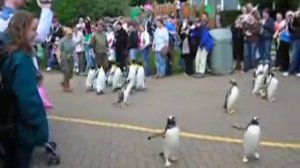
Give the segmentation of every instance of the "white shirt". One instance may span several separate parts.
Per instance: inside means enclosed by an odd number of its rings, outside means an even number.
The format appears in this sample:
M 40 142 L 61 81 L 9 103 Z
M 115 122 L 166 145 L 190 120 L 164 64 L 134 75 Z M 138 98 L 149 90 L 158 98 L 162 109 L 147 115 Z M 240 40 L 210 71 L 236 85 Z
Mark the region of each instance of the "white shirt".
M 155 52 L 156 51 L 161 51 L 164 47 L 168 45 L 169 41 L 169 35 L 167 29 L 164 27 L 160 28 L 156 28 L 155 33 L 154 31 L 154 36 L 153 43 Z
M 144 49 L 145 47 L 150 45 L 150 37 L 149 33 L 145 30 L 145 31 L 141 33 L 141 39 L 140 37 L 141 41 L 141 49 Z
M 73 36 L 73 40 L 76 45 L 75 50 L 75 52 L 80 52 L 84 51 L 83 43 L 84 41 L 84 37 L 82 32 L 80 31 L 79 30 L 76 34 L 74 31 Z
M 41 43 L 45 42 L 50 31 L 50 29 L 52 25 L 53 13 L 50 9 L 46 8 L 44 8 L 41 10 L 41 14 L 39 20 L 39 24 L 37 28 L 36 44 L 37 43 Z M 0 18 L 0 32 L 3 32 L 8 26 L 8 24 L 13 15 L 12 13 L 11 16 L 8 20 L 2 20 L 4 19 Z

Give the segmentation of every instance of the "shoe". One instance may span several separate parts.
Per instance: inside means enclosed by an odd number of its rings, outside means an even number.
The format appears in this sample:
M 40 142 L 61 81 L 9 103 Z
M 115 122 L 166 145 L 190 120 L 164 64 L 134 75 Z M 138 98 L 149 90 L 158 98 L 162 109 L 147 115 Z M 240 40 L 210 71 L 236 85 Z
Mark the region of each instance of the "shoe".
M 298 73 L 297 72 L 296 77 L 300 77 L 300 73 Z
M 290 76 L 289 75 L 289 73 L 288 72 L 284 72 L 282 75 L 286 77 Z
M 47 67 L 46 70 L 48 72 L 52 70 L 52 68 L 51 67 Z

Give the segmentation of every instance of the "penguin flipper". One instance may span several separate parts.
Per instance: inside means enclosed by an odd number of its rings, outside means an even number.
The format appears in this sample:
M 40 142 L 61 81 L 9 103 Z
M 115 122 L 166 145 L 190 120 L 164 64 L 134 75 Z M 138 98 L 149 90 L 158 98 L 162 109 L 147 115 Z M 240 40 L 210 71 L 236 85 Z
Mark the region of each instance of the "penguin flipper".
M 227 109 L 227 102 L 228 98 L 231 93 L 232 88 L 230 88 L 227 92 L 225 97 L 225 101 L 223 107 L 225 109 Z

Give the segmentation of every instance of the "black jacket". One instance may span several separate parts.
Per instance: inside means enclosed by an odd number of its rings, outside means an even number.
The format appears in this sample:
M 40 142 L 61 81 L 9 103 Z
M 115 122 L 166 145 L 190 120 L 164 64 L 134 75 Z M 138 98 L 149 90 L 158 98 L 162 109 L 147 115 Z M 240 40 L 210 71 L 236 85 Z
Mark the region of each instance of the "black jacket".
M 127 46 L 128 44 L 128 49 L 137 48 L 138 48 L 139 41 L 138 32 L 136 31 L 131 31 L 133 32 L 129 32 L 128 37 L 128 41 Z
M 300 40 L 300 16 L 296 17 L 298 18 L 294 18 L 293 23 L 292 21 L 289 25 L 289 30 L 291 34 L 292 38 L 292 39 L 296 40 Z
M 127 46 L 127 35 L 126 31 L 122 28 L 116 32 L 116 40 L 115 44 L 116 52 L 118 52 L 122 50 L 126 50 Z

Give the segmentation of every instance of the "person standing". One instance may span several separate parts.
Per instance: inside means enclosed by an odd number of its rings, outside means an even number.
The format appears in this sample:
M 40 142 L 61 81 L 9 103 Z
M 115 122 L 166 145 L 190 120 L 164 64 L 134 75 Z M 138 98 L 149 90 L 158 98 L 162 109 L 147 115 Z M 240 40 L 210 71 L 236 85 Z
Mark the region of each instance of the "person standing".
M 126 51 L 127 47 L 127 39 L 128 37 L 126 32 L 123 28 L 121 23 L 119 22 L 117 23 L 116 24 L 116 40 L 115 44 L 116 56 L 116 60 L 117 64 L 119 64 L 122 71 L 125 70 L 127 64 L 126 63 L 126 59 L 127 55 Z
M 164 77 L 166 74 L 167 67 L 166 66 L 166 58 L 168 50 L 169 40 L 169 36 L 168 31 L 164 26 L 163 20 L 159 19 L 158 19 L 156 23 L 157 27 L 154 33 L 153 46 L 153 48 L 155 52 L 155 57 L 156 73 L 155 77 L 160 78 Z
M 149 57 L 151 45 L 150 36 L 148 32 L 146 30 L 144 25 L 141 25 L 140 27 L 141 35 L 140 34 L 141 47 L 140 45 L 142 60 L 143 58 L 143 63 L 145 71 L 146 76 L 149 76 L 151 73 L 150 57 Z
M 256 66 L 256 53 L 260 36 L 260 32 L 261 28 L 260 24 L 251 14 L 250 16 L 249 14 L 247 23 L 245 23 L 243 32 L 244 32 L 245 39 L 247 52 L 246 56 L 244 58 L 244 72 L 248 72 L 250 70 L 254 69 Z
M 96 64 L 98 68 L 102 68 L 101 67 L 106 71 L 108 67 L 107 47 L 108 47 L 106 35 L 103 30 L 103 25 L 101 22 L 97 22 L 99 23 L 96 26 L 96 30 L 93 34 L 91 38 L 90 45 L 93 48 L 95 55 L 96 60 Z
M 61 65 L 61 67 L 63 74 L 63 80 L 61 83 L 61 85 L 64 91 L 67 92 L 72 92 L 73 90 L 70 85 L 70 81 L 73 77 L 74 61 L 74 57 L 75 47 L 76 45 L 72 39 L 73 33 L 72 29 L 68 28 L 65 28 L 64 33 L 65 31 L 65 36 L 63 37 L 59 43 L 59 47 L 58 61 Z
M 260 47 L 260 59 L 264 61 L 268 61 L 271 62 L 271 54 L 272 42 L 274 31 L 274 21 L 270 16 L 270 11 L 269 9 L 265 9 L 263 12 L 263 18 L 261 21 L 261 39 L 259 49 Z
M 292 11 L 288 11 L 286 14 L 286 17 L 284 21 L 283 22 L 285 23 L 284 27 L 280 31 L 277 36 L 278 36 L 279 40 L 278 46 L 275 63 L 276 70 L 279 70 L 285 73 L 282 74 L 286 75 L 288 71 L 290 63 L 290 51 L 291 37 L 290 33 L 288 29 L 288 24 L 290 23 L 293 16 L 293 12 Z
M 213 41 L 211 36 L 209 32 L 208 18 L 208 14 L 206 13 L 205 12 L 202 16 L 201 21 L 202 19 L 201 26 L 201 37 L 200 44 L 198 47 L 198 48 L 195 60 L 195 77 L 197 78 L 201 78 L 205 76 L 206 67 L 207 63 L 207 57 L 208 55 L 211 51 L 213 47 Z
M 193 24 L 191 24 L 185 23 L 187 24 L 183 24 L 181 28 L 180 35 L 181 42 L 180 46 L 181 50 L 181 58 L 185 59 L 184 60 L 185 66 L 185 75 L 192 75 L 194 73 L 193 64 L 193 57 L 191 55 L 191 41 L 192 37 L 191 33 L 192 33 L 189 26 Z
M 76 26 L 74 29 L 73 38 L 74 43 L 76 44 L 75 51 L 75 57 L 77 58 L 78 62 L 76 61 L 75 67 L 76 71 L 74 72 L 79 73 L 81 74 L 79 75 L 85 75 L 86 65 L 86 60 L 84 54 L 84 45 L 83 47 L 84 40 L 84 36 L 82 32 L 83 31 L 79 31 L 79 27 Z M 76 66 L 77 63 L 77 68 Z
M 235 24 L 231 26 L 232 36 L 233 56 L 235 63 L 235 67 L 233 67 L 237 70 L 241 70 L 242 66 L 241 64 L 242 64 L 244 53 L 244 42 L 243 27 L 241 21 L 242 20 L 238 17 L 235 21 Z
M 138 32 L 134 24 L 135 23 L 131 23 L 130 25 L 129 23 L 128 36 L 128 42 L 127 42 L 129 54 L 130 59 L 132 63 L 135 63 L 137 59 L 138 49 L 139 41 Z
M 0 34 L 3 47 L 1 51 L 5 53 L 0 55 L 1 63 L 0 69 L 3 81 L 6 81 L 7 86 L 14 94 L 16 102 L 12 102 L 18 108 L 13 112 L 17 113 L 16 128 L 11 131 L 15 131 L 15 135 L 7 138 L 1 142 L 4 151 L 4 155 L 1 155 L 2 161 L 1 165 L 5 168 L 29 168 L 33 152 L 35 147 L 44 145 L 48 140 L 49 135 L 47 119 L 43 103 L 38 91 L 37 70 L 34 66 L 32 59 L 33 49 L 32 45 L 34 42 L 37 34 L 38 20 L 32 13 L 22 10 L 18 10 L 11 19 L 6 31 Z
M 298 10 L 298 11 L 294 13 L 294 17 L 289 24 L 289 30 L 291 34 L 292 44 L 293 52 L 291 64 L 289 68 L 289 72 L 283 75 L 287 76 L 291 75 L 295 75 L 298 77 L 300 77 L 300 39 L 300 10 Z

